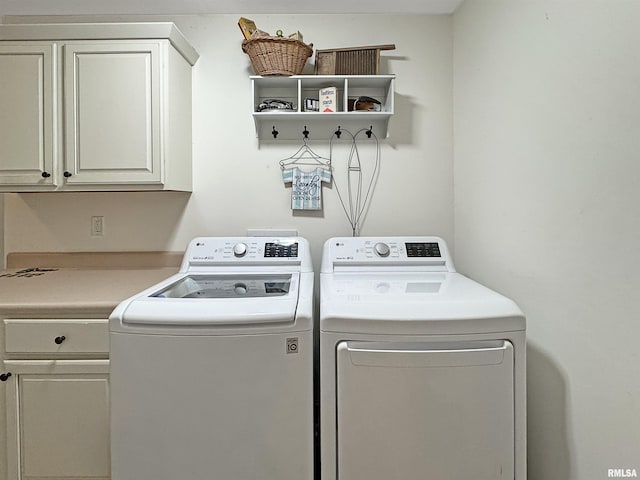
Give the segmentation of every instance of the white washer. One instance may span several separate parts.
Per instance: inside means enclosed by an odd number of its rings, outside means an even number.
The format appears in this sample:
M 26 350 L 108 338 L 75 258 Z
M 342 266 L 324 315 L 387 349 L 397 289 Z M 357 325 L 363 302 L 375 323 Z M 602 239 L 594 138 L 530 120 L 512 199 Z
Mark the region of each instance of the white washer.
M 197 480 L 222 479 L 311 480 L 313 476 L 313 274 L 308 242 L 301 238 L 255 238 L 196 238 L 189 244 L 179 273 L 121 303 L 110 316 L 111 434 L 112 480 Z
M 526 479 L 525 380 L 525 317 L 514 302 L 456 272 L 444 241 L 436 237 L 408 237 L 354 238 L 331 238 L 325 243 L 320 278 L 320 376 L 321 472 L 323 480 L 376 480 L 428 478 L 454 480 Z

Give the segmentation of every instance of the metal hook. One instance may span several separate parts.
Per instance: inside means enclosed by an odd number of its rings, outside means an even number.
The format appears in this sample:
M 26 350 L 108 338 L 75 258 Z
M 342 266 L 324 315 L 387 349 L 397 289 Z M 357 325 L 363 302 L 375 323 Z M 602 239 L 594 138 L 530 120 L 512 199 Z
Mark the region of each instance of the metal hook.
M 308 139 L 309 133 L 311 133 L 307 130 L 307 126 L 305 124 L 304 128 L 303 133 L 302 131 L 305 140 Z
M 341 128 L 339 125 L 337 129 L 334 133 L 337 137 L 339 139 L 341 136 Z
M 371 138 L 373 132 L 372 131 L 372 126 L 370 126 L 369 130 L 368 130 L 365 132 L 368 138 Z
M 275 128 L 275 126 L 272 127 L 272 132 L 271 132 L 274 138 L 275 139 L 276 139 L 279 133 Z

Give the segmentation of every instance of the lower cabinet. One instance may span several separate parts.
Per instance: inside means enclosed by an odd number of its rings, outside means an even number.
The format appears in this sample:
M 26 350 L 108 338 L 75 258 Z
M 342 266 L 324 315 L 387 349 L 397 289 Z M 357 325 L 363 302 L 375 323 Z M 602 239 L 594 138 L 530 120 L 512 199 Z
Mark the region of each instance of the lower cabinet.
M 6 428 L 6 472 L 7 480 L 66 480 L 108 480 L 110 475 L 109 361 L 108 356 L 108 325 L 106 320 L 52 320 L 4 319 L 3 323 L 4 331 L 4 357 L 0 371 L 4 379 L 0 384 L 0 394 L 4 393 Z M 0 468 L 0 480 L 5 473 Z
M 108 360 L 76 360 L 54 361 L 17 360 L 4 362 L 6 367 L 12 374 L 6 387 L 8 479 L 108 479 L 110 475 L 109 432 L 109 395 Z

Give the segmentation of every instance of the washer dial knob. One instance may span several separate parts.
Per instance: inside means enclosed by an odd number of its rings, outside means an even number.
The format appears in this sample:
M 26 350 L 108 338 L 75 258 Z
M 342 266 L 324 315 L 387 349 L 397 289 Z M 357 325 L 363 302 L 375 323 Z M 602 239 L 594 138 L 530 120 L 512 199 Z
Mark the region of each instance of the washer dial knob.
M 237 243 L 233 248 L 233 252 L 235 257 L 242 257 L 246 255 L 247 251 L 247 245 L 244 243 Z
M 234 285 L 234 293 L 237 295 L 244 295 L 247 293 L 248 289 L 246 285 L 247 284 L 240 283 L 238 283 Z
M 385 257 L 389 256 L 390 252 L 390 248 L 389 247 L 386 243 L 383 243 L 379 242 L 381 243 L 376 243 L 374 247 L 374 250 L 377 255 L 381 257 Z

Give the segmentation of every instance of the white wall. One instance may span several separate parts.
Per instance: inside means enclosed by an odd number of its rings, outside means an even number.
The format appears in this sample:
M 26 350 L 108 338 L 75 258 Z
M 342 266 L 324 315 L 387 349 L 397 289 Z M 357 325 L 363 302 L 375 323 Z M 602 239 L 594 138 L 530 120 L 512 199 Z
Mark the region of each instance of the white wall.
M 324 188 L 324 211 L 319 214 L 291 214 L 289 189 L 282 184 L 278 160 L 294 153 L 300 143 L 257 146 L 251 112 L 249 59 L 241 50 L 241 33 L 237 25 L 238 15 L 217 16 L 131 17 L 127 20 L 173 20 L 202 56 L 193 70 L 194 97 L 193 101 L 194 189 L 191 195 L 176 193 L 71 193 L 6 195 L 6 251 L 175 250 L 183 250 L 189 240 L 197 235 L 243 235 L 249 227 L 292 227 L 311 240 L 317 264 L 324 240 L 335 235 L 350 235 L 350 229 L 333 189 Z M 452 16 L 386 16 L 308 15 L 274 16 L 245 14 L 265 30 L 302 31 L 307 42 L 313 42 L 316 48 L 396 43 L 396 51 L 383 52 L 383 73 L 396 73 L 396 114 L 392 120 L 390 138 L 382 145 L 382 167 L 370 211 L 361 234 L 439 234 L 453 242 L 452 197 Z M 93 214 L 105 216 L 106 234 L 103 238 L 90 236 L 90 218 Z M 44 18 L 5 17 L 5 22 L 65 21 L 60 17 Z M 346 167 L 344 155 L 336 164 L 336 174 L 344 183 Z M 328 141 L 311 143 L 319 153 L 328 154 Z M 364 147 L 362 162 L 369 164 L 373 161 L 373 149 Z M 97 19 L 74 17 L 74 21 Z
M 633 1 L 473 0 L 465 2 L 454 16 L 455 245 L 458 269 L 515 298 L 528 316 L 528 404 L 530 480 L 598 480 L 607 478 L 609 468 L 640 468 L 640 309 L 636 301 L 640 284 L 640 215 L 640 65 L 638 54 L 640 39 L 640 3 Z

